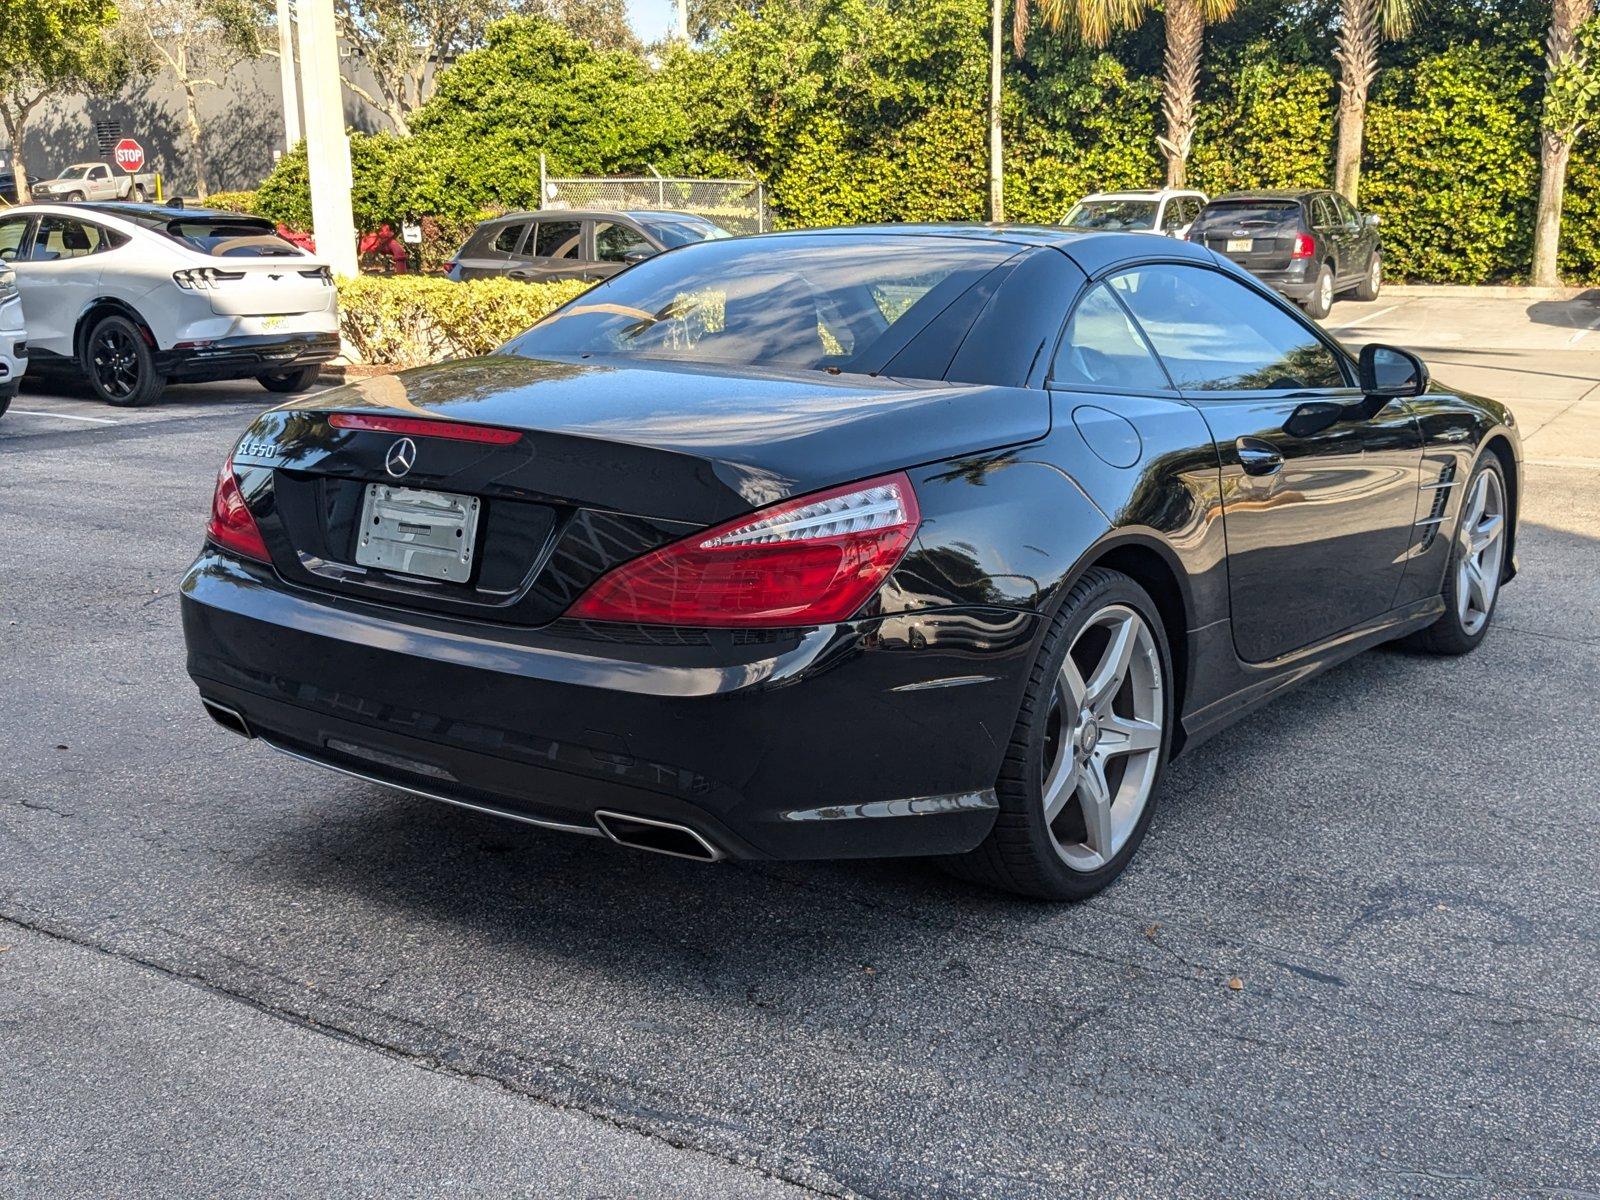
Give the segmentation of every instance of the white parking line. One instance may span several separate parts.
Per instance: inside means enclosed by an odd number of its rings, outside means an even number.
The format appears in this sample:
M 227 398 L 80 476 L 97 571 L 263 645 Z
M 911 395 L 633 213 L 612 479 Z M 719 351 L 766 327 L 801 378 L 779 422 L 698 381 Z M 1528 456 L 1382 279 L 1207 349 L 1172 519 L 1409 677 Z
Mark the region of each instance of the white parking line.
M 1358 317 L 1353 320 L 1332 328 L 1332 332 L 1336 334 L 1387 314 L 1401 306 L 1397 304 Z
M 107 425 L 113 425 L 117 423 L 115 420 L 33 410 L 12 409 L 11 412 L 17 415 L 44 417 Z
M 1598 316 L 1584 328 L 1575 333 L 1569 340 L 1568 345 L 1569 348 L 1576 345 L 1585 337 L 1590 333 L 1600 329 L 1600 316 Z

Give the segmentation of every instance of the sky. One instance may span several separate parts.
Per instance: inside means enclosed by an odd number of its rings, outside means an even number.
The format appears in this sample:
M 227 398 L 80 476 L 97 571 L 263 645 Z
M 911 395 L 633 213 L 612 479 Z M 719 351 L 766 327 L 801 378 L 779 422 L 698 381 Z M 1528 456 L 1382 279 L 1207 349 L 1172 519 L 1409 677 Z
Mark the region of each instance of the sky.
M 628 0 L 628 10 L 630 22 L 637 36 L 647 44 L 658 40 L 666 34 L 671 24 L 673 6 L 671 0 Z

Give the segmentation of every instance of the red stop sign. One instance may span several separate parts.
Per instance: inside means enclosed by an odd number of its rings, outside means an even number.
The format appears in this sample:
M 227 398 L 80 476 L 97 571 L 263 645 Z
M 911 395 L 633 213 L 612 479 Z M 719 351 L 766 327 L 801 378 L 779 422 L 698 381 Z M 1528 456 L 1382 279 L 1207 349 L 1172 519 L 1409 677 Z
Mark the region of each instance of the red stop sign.
M 123 138 L 114 148 L 113 155 L 116 165 L 129 174 L 139 172 L 145 163 L 145 153 L 140 143 L 131 138 Z

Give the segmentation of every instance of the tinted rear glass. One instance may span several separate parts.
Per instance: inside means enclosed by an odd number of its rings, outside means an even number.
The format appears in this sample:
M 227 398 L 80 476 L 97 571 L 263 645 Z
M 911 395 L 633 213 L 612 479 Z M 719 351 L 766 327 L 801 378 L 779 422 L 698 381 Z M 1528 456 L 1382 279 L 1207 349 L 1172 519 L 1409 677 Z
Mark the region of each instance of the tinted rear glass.
M 1296 224 L 1300 218 L 1300 205 L 1293 201 L 1251 201 L 1247 202 L 1212 202 L 1201 213 L 1199 223 L 1206 227 L 1223 224 L 1275 226 Z
M 812 236 L 769 240 L 707 240 L 642 263 L 574 300 L 507 345 L 504 351 L 529 357 L 597 356 L 852 370 L 858 360 L 877 358 L 874 348 L 902 321 L 917 330 L 986 273 L 1018 252 L 1015 246 L 951 238 Z
M 188 218 L 168 221 L 162 233 L 202 253 L 218 257 L 263 256 L 300 256 L 303 252 L 291 243 L 277 236 L 273 225 L 266 221 L 251 219 Z
M 664 247 L 671 248 L 699 241 L 730 236 L 727 232 L 708 220 L 689 216 L 662 216 L 636 215 L 635 220 Z

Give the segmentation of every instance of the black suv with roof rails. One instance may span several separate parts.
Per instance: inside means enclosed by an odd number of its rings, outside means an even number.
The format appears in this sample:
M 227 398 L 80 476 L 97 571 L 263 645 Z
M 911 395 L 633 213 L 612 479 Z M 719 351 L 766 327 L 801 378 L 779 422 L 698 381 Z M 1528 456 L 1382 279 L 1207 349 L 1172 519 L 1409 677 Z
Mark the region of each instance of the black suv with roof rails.
M 1324 189 L 1231 192 L 1208 201 L 1190 229 L 1187 237 L 1246 269 L 1301 306 L 1313 317 L 1326 318 L 1336 297 L 1347 293 L 1364 302 L 1377 298 L 1382 282 L 1382 255 L 1376 214 L 1362 214 L 1339 193 Z

